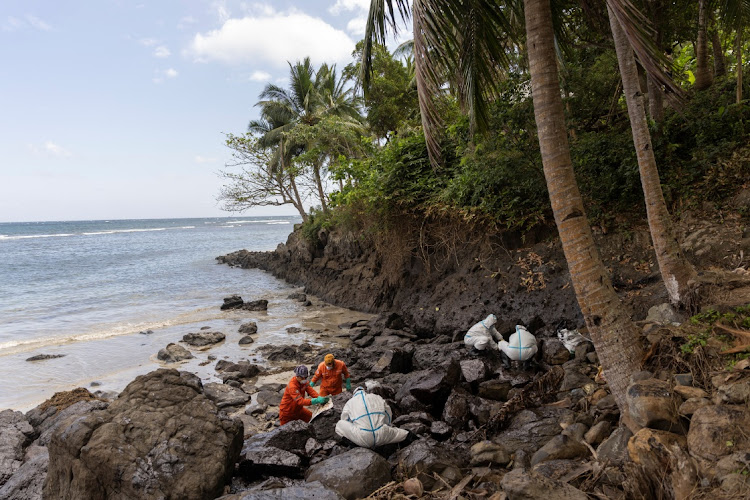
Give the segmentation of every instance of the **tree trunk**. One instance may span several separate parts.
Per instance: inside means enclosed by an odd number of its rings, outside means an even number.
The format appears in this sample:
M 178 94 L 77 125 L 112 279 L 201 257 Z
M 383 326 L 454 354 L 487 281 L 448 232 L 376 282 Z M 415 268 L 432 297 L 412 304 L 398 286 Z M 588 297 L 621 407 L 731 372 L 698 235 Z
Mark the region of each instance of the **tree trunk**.
M 713 14 L 711 14 L 711 28 L 710 32 L 711 36 L 711 41 L 714 64 L 714 77 L 718 78 L 726 75 L 726 65 L 723 47 L 720 40 L 718 27 L 717 27 Z
M 659 176 L 651 142 L 642 95 L 638 86 L 637 72 L 634 54 L 622 26 L 608 7 L 609 17 L 615 45 L 631 126 L 634 143 L 636 150 L 650 231 L 661 274 L 671 302 L 679 306 L 684 306 L 689 296 L 690 282 L 697 275 L 692 266 L 684 257 L 673 231 L 671 217 L 667 209 L 661 188 Z
M 287 171 L 284 164 L 284 141 L 282 138 L 279 145 L 280 149 L 280 158 L 282 170 L 287 172 L 289 176 L 290 180 L 290 184 L 292 188 L 293 192 L 293 206 L 297 209 L 300 214 L 304 223 L 307 221 L 307 214 L 305 210 L 296 184 L 295 177 L 292 171 L 290 170 Z
M 696 90 L 704 90 L 710 87 L 713 80 L 712 73 L 709 66 L 708 49 L 708 35 L 707 31 L 708 19 L 708 0 L 699 0 L 698 34 L 696 45 L 696 65 L 695 84 Z
M 648 77 L 647 90 L 649 115 L 654 122 L 659 123 L 663 121 L 664 115 L 664 91 L 662 87 L 649 76 Z M 663 50 L 664 24 L 664 11 L 665 7 L 662 2 L 652 0 L 646 3 L 655 32 L 654 41 L 659 50 Z
M 324 213 L 328 213 L 328 209 L 325 198 L 325 193 L 322 184 L 322 180 L 320 172 L 320 165 L 313 165 L 313 171 L 314 179 L 318 192 L 319 197 L 321 202 L 321 207 Z
M 640 362 L 643 356 L 640 331 L 631 320 L 628 312 L 614 291 L 593 239 L 574 174 L 565 126 L 554 45 L 554 34 L 549 0 L 524 0 L 528 54 L 535 116 L 544 172 L 553 211 L 577 300 L 604 370 L 611 392 L 615 398 L 623 416 L 627 419 L 626 389 L 631 375 L 640 369 Z
M 741 103 L 743 95 L 742 86 L 743 75 L 742 74 L 742 36 L 741 38 L 742 27 L 737 27 L 736 38 L 735 50 L 736 54 L 736 78 L 737 82 L 736 97 L 736 103 L 739 104 Z

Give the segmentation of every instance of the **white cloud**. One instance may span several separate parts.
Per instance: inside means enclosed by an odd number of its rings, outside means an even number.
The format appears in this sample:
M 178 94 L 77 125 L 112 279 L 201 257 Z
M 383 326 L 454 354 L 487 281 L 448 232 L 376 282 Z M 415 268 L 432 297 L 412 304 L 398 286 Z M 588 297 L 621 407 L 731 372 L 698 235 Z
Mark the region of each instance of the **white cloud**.
M 8 16 L 5 21 L 0 26 L 0 30 L 10 32 L 21 29 L 32 28 L 42 31 L 49 31 L 53 28 L 48 23 L 33 15 L 28 14 L 23 17 L 26 19 L 22 19 L 12 16 Z
M 210 163 L 214 163 L 218 161 L 216 158 L 206 157 L 204 157 L 200 155 L 196 155 L 195 158 L 195 163 L 202 164 Z
M 51 30 L 51 26 L 44 21 L 30 14 L 26 15 L 27 20 L 30 25 L 38 30 L 47 31 Z
M 258 71 L 255 71 L 250 75 L 249 80 L 254 81 L 266 81 L 270 80 L 272 75 L 264 71 L 256 70 Z
M 176 78 L 179 74 L 174 68 L 170 68 L 162 71 L 157 71 L 152 81 L 157 84 L 161 84 L 167 79 Z
M 347 31 L 353 35 L 359 37 L 364 36 L 366 28 L 366 24 L 367 20 L 365 16 L 352 18 L 347 24 Z
M 211 5 L 211 9 L 213 10 L 215 14 L 218 18 L 221 23 L 226 22 L 230 17 L 230 13 L 226 4 L 226 0 L 214 0 Z
M 165 58 L 169 57 L 171 53 L 169 49 L 165 46 L 161 46 L 157 47 L 154 52 L 154 56 L 158 58 Z
M 34 144 L 28 144 L 29 150 L 36 155 L 40 155 L 51 156 L 62 158 L 68 158 L 72 156 L 68 150 L 61 146 L 51 141 L 46 141 L 43 145 L 39 146 Z
M 177 26 L 179 30 L 180 29 L 184 29 L 189 27 L 197 22 L 192 16 L 186 16 L 182 18 L 181 18 Z
M 156 39 L 152 38 L 143 38 L 139 40 L 140 41 L 138 42 L 147 47 L 153 46 L 159 43 L 160 42 Z
M 337 15 L 343 11 L 353 11 L 357 10 L 362 11 L 369 11 L 370 4 L 370 0 L 337 0 L 333 6 L 328 9 L 331 14 Z
M 187 52 L 197 61 L 202 62 L 216 61 L 231 65 L 265 62 L 280 68 L 286 67 L 287 61 L 297 61 L 309 55 L 315 64 L 325 63 L 348 62 L 355 43 L 345 32 L 336 29 L 319 18 L 313 17 L 298 11 L 294 10 L 289 12 L 227 20 L 220 29 L 195 36 Z

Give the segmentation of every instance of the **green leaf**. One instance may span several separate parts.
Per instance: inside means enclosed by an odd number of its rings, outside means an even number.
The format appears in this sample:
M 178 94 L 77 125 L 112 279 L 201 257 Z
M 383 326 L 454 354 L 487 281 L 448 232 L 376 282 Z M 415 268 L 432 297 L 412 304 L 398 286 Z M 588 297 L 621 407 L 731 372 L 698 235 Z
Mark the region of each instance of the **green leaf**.
M 693 85 L 695 84 L 695 77 L 692 71 L 688 70 L 686 70 L 686 72 L 688 75 L 688 79 L 690 84 Z

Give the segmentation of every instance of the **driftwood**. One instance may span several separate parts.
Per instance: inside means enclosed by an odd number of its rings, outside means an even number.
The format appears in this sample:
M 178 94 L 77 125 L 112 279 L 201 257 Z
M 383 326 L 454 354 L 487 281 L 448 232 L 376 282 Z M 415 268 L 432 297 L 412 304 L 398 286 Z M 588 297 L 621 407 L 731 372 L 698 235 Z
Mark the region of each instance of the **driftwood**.
M 726 325 L 716 324 L 715 327 L 723 330 L 735 336 L 740 344 L 730 349 L 722 351 L 720 354 L 724 355 L 727 354 L 733 354 L 742 352 L 750 348 L 750 331 L 742 330 L 725 326 Z

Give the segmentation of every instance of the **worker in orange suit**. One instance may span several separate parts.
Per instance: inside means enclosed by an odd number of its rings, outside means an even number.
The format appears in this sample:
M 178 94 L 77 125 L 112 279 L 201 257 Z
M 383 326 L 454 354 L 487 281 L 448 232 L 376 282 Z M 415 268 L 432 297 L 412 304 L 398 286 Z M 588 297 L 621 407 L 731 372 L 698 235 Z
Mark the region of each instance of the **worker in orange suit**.
M 317 382 L 321 379 L 321 385 L 320 394 L 323 396 L 340 394 L 342 391 L 342 382 L 345 382 L 347 391 L 351 392 L 351 384 L 350 375 L 345 363 L 340 360 L 336 360 L 333 355 L 329 353 L 324 358 L 324 362 L 320 363 L 316 372 L 311 381 L 310 386 L 314 387 Z
M 323 404 L 327 402 L 329 398 L 318 396 L 318 393 L 308 385 L 307 380 L 309 374 L 308 367 L 301 365 L 294 369 L 294 376 L 290 380 L 283 395 L 279 408 L 279 416 L 281 425 L 294 420 L 302 420 L 309 423 L 312 417 L 312 412 L 305 407 L 314 404 Z M 305 398 L 307 394 L 311 398 Z

